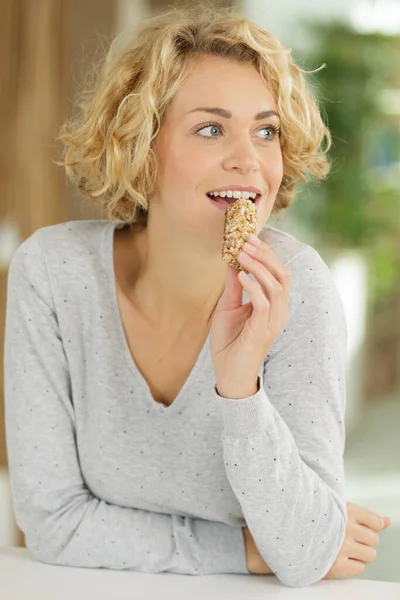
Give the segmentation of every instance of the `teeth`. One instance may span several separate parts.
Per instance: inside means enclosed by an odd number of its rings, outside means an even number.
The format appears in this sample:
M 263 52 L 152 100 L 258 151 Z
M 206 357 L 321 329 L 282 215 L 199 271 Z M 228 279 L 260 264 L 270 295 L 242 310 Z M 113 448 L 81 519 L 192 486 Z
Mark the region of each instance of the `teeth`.
M 218 196 L 222 198 L 232 198 L 237 199 L 241 198 L 246 199 L 250 199 L 254 200 L 256 198 L 257 194 L 253 192 L 245 191 L 232 190 L 228 190 L 226 191 L 217 192 L 215 191 L 210 193 L 209 195 L 216 197 Z

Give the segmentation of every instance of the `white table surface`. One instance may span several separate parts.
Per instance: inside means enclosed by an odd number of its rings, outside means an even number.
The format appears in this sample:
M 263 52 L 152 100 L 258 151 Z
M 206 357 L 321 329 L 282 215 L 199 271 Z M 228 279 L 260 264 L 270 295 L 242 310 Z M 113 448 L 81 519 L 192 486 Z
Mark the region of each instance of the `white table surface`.
M 203 576 L 190 576 L 167 573 L 149 574 L 120 570 L 77 568 L 50 565 L 38 562 L 26 548 L 2 547 L 0 551 L 0 600 L 166 600 L 265 600 L 269 598 L 276 600 L 317 600 L 400 600 L 400 583 L 395 583 L 354 579 L 332 580 L 323 580 L 305 588 L 291 588 L 283 586 L 275 576 L 268 576 L 224 574 Z

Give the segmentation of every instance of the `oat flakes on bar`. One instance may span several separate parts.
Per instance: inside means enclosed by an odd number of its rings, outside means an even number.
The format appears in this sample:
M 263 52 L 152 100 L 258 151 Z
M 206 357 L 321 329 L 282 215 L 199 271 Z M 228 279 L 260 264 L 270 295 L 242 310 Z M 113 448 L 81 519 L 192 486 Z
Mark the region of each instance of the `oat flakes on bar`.
M 241 271 L 249 272 L 238 262 L 237 258 L 247 237 L 252 233 L 256 234 L 257 214 L 257 209 L 254 203 L 250 200 L 243 199 L 239 198 L 226 209 L 225 214 L 225 225 L 222 255 L 223 260 L 229 265 Z

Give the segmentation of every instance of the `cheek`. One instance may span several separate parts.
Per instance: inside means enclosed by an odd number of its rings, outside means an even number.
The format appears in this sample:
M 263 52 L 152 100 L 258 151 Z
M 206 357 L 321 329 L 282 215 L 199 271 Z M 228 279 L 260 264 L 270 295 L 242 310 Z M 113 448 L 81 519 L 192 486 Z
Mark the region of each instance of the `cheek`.
M 279 189 L 282 181 L 283 175 L 283 160 L 282 155 L 280 149 L 275 152 L 273 156 L 269 157 L 267 164 L 267 175 L 269 180 L 269 184 L 272 189 Z
M 187 144 L 181 139 L 166 133 L 157 139 L 156 152 L 158 160 L 159 170 L 159 182 L 161 186 L 169 189 L 174 193 L 182 190 L 182 187 L 188 187 L 188 185 L 202 168 L 201 158 L 201 154 Z
M 211 153 L 203 149 L 195 148 L 188 146 L 180 151 L 174 149 L 168 160 L 168 165 L 170 169 L 170 174 L 174 173 L 173 177 L 175 186 L 178 185 L 178 179 L 181 184 L 185 184 L 188 189 L 195 187 L 204 177 L 204 173 L 211 169 L 215 163 L 215 159 L 212 159 Z
M 186 182 L 188 178 L 188 170 L 191 166 L 191 160 L 187 153 L 180 150 L 178 146 L 171 145 L 163 156 L 163 161 L 162 176 L 160 170 L 160 178 L 162 182 L 162 186 L 172 190 L 173 191 L 182 189 L 182 187 Z

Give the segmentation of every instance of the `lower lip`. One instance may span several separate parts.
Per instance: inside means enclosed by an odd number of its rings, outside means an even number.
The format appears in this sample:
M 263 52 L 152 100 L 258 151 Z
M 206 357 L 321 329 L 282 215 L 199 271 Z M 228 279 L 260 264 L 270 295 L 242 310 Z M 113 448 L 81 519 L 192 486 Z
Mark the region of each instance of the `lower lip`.
M 207 197 L 212 204 L 217 208 L 225 212 L 226 210 L 233 202 L 228 202 L 221 198 L 220 198 L 218 202 L 214 200 L 212 200 L 208 195 Z M 255 203 L 256 208 L 258 209 L 259 205 L 260 197 L 257 197 Z

